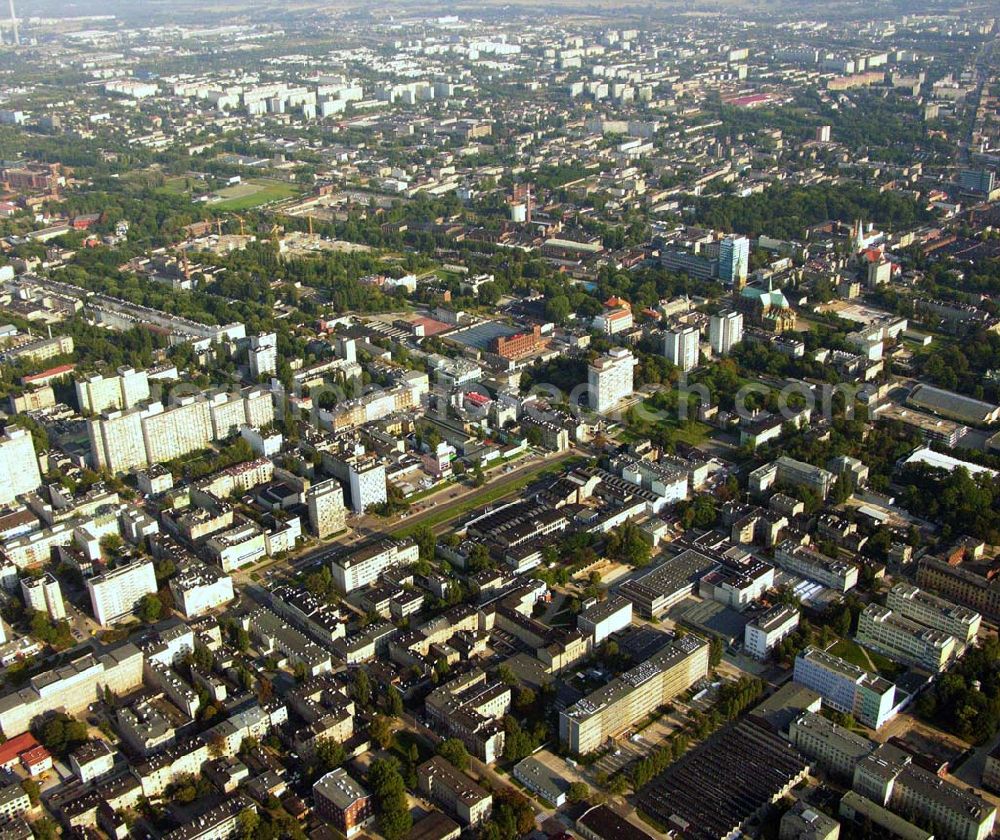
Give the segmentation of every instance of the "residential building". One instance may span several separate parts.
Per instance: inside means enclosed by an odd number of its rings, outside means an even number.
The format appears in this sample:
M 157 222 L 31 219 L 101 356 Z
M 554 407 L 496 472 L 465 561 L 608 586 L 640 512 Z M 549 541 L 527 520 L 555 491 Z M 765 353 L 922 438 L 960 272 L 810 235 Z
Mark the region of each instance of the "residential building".
M 276 334 L 269 333 L 250 337 L 250 342 L 248 354 L 249 368 L 252 379 L 259 380 L 264 377 L 277 373 L 277 343 Z
M 796 717 L 789 725 L 789 740 L 814 766 L 842 781 L 852 779 L 855 766 L 875 749 L 876 743 L 860 734 L 837 724 L 820 714 L 808 710 Z
M 973 610 L 955 604 L 926 592 L 911 584 L 900 582 L 893 586 L 887 597 L 886 606 L 892 611 L 905 618 L 954 637 L 960 646 L 964 647 L 974 641 L 981 624 L 981 615 Z
M 833 473 L 825 469 L 782 455 L 771 462 L 755 469 L 748 475 L 748 486 L 752 493 L 763 493 L 776 485 L 788 485 L 807 489 L 819 495 L 821 499 L 826 499 L 837 478 Z
M 707 641 L 688 635 L 674 640 L 649 659 L 600 688 L 560 713 L 560 739 L 572 753 L 581 755 L 595 751 L 609 738 L 619 735 L 658 707 L 667 703 L 707 674 L 709 645 Z
M 854 822 L 857 826 L 870 825 L 891 836 L 905 840 L 934 840 L 935 835 L 914 825 L 891 811 L 850 789 L 842 796 L 838 811 L 842 818 Z
M 377 580 L 383 572 L 396 566 L 416 562 L 419 558 L 419 548 L 412 539 L 397 541 L 387 539 L 354 549 L 345 555 L 333 559 L 331 565 L 334 581 L 339 590 L 344 594 L 366 587 Z
M 859 571 L 856 565 L 847 561 L 832 559 L 812 547 L 800 545 L 793 540 L 784 540 L 776 548 L 774 554 L 775 561 L 781 568 L 815 581 L 840 592 L 847 592 L 857 585 Z
M 157 588 L 153 561 L 139 559 L 88 579 L 86 583 L 95 619 L 101 625 L 108 626 L 132 615 L 134 611 L 145 595 L 155 593 Z
M 196 618 L 233 600 L 234 594 L 232 578 L 228 575 L 211 566 L 201 563 L 192 563 L 179 570 L 169 582 L 169 587 L 178 610 L 188 619 Z
M 8 426 L 0 437 L 0 506 L 13 503 L 18 496 L 36 490 L 42 483 L 40 470 L 32 436 L 29 431 Z
M 30 799 L 19 781 L 13 781 L 0 787 L 0 822 L 7 823 L 32 809 Z
M 26 608 L 46 613 L 52 621 L 63 621 L 66 617 L 66 613 L 60 586 L 58 580 L 50 573 L 46 573 L 40 577 L 35 578 L 27 577 L 21 578 L 21 589 Z
M 664 337 L 664 354 L 668 361 L 686 372 L 692 370 L 698 365 L 699 356 L 700 333 L 697 327 L 690 326 L 686 327 L 678 327 L 668 330 Z
M 856 638 L 857 642 L 894 660 L 935 673 L 944 670 L 955 651 L 956 640 L 946 633 L 916 623 L 878 604 L 870 604 L 860 613 Z
M 809 805 L 805 801 L 800 799 L 782 816 L 779 826 L 779 840 L 838 840 L 840 833 L 840 825 L 838 821 Z
M 492 795 L 442 757 L 435 756 L 417 768 L 417 778 L 420 791 L 456 817 L 463 825 L 476 827 L 488 819 L 492 808 Z
M 119 367 L 115 375 L 107 376 L 96 374 L 86 379 L 75 381 L 76 398 L 80 411 L 90 414 L 101 414 L 108 411 L 129 409 L 148 399 L 150 395 L 148 375 L 145 371 L 137 371 L 133 368 Z
M 752 619 L 744 628 L 744 646 L 748 654 L 760 660 L 766 660 L 775 646 L 783 639 L 795 630 L 799 623 L 799 612 L 794 606 L 779 604 Z
M 125 694 L 141 685 L 143 673 L 143 653 L 132 644 L 125 644 L 99 654 L 88 651 L 66 663 L 32 677 L 27 685 L 0 697 L 0 729 L 7 739 L 28 731 L 32 720 L 37 716 L 58 709 L 72 715 L 78 714 L 103 695 L 105 687 L 117 694 Z
M 962 565 L 953 566 L 943 560 L 931 557 L 925 557 L 920 560 L 917 575 L 917 584 L 922 587 L 937 591 L 951 600 L 975 610 L 994 621 L 1000 619 L 1000 578 L 990 578 Z
M 616 407 L 620 401 L 633 393 L 633 372 L 637 361 L 630 351 L 620 348 L 614 348 L 606 355 L 600 357 L 588 366 L 588 388 L 590 407 L 598 413 L 607 413 Z
M 733 310 L 725 310 L 710 317 L 709 326 L 709 340 L 711 348 L 716 355 L 727 355 L 735 345 L 741 342 L 743 337 L 743 313 Z
M 75 775 L 85 784 L 104 778 L 110 775 L 114 771 L 116 753 L 108 743 L 100 738 L 86 742 L 70 754 L 70 765 Z
M 793 677 L 795 681 L 819 693 L 823 699 L 824 704 L 837 711 L 850 714 L 864 725 L 877 730 L 895 716 L 895 686 L 883 678 L 870 674 L 865 670 L 834 655 L 816 648 L 808 647 L 796 657 Z
M 265 607 L 260 607 L 249 614 L 244 622 L 263 653 L 276 651 L 288 658 L 290 664 L 300 668 L 310 677 L 332 670 L 332 661 L 329 653 L 298 630 L 291 626 L 278 614 Z
M 617 594 L 580 612 L 577 616 L 577 628 L 582 632 L 592 637 L 594 646 L 598 645 L 611 634 L 630 626 L 632 618 L 632 602 Z
M 313 784 L 313 795 L 317 812 L 325 819 L 329 820 L 335 828 L 348 838 L 353 837 L 374 821 L 374 803 L 367 791 L 341 767 L 322 776 Z
M 309 514 L 310 529 L 322 540 L 346 529 L 346 509 L 344 503 L 343 486 L 335 479 L 329 479 L 310 486 L 305 493 L 305 499 Z
M 561 807 L 565 803 L 566 797 L 565 789 L 568 787 L 568 783 L 541 761 L 529 755 L 516 764 L 513 770 L 514 778 L 535 794 L 555 808 Z
M 225 801 L 185 823 L 180 827 L 164 835 L 164 840 L 224 840 L 240 835 L 240 815 L 247 810 L 256 811 L 256 804 L 242 793 L 237 793 Z
M 914 764 L 911 755 L 890 744 L 883 744 L 856 765 L 853 780 L 853 791 L 896 813 L 911 815 L 917 820 L 931 827 L 936 835 L 951 840 L 984 840 L 992 833 L 996 815 L 996 807 L 971 791 L 953 784 Z

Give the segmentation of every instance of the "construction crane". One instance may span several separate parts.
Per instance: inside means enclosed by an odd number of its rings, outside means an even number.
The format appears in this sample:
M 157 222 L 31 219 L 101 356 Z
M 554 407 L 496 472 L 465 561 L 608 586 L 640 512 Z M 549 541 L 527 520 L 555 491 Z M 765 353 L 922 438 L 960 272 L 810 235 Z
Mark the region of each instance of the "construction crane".
M 240 235 L 243 236 L 245 235 L 245 221 L 243 217 L 237 214 L 233 214 L 240 224 Z
M 223 234 L 222 231 L 222 222 L 221 218 L 217 218 L 216 220 L 217 224 L 217 232 L 219 237 L 221 238 Z
M 311 238 L 314 235 L 313 217 L 310 213 L 307 218 L 308 218 L 308 231 Z

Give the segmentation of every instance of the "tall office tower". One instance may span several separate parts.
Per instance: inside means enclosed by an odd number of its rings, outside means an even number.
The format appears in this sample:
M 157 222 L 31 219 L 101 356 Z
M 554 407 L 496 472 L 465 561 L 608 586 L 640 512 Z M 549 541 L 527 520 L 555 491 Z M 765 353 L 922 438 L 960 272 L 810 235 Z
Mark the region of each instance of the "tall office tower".
M 81 411 L 97 414 L 114 409 L 128 409 L 149 398 L 150 392 L 147 372 L 121 366 L 113 376 L 94 375 L 87 379 L 75 381 L 75 386 L 77 401 Z
M 36 611 L 46 613 L 54 621 L 63 621 L 66 617 L 66 613 L 59 583 L 51 573 L 47 573 L 41 577 L 37 578 L 25 577 L 21 579 L 22 596 L 26 607 Z
M 86 580 L 95 619 L 99 624 L 107 626 L 131 615 L 137 607 L 145 595 L 155 593 L 157 588 L 153 562 L 149 560 L 139 560 Z
M 709 334 L 710 344 L 715 354 L 720 355 L 725 355 L 729 353 L 734 345 L 739 343 L 742 339 L 743 331 L 743 314 L 730 309 L 711 316 Z
M 831 139 L 831 125 L 823 125 L 816 128 L 814 138 L 816 142 L 825 143 L 829 143 Z
M 620 348 L 614 348 L 606 355 L 600 357 L 588 367 L 588 382 L 590 406 L 596 411 L 603 413 L 615 408 L 621 400 L 633 394 L 633 371 L 637 361 L 630 351 Z
M 750 248 L 749 241 L 746 237 L 737 235 L 728 235 L 719 243 L 719 279 L 726 283 L 742 285 L 746 281 L 748 273 Z
M 124 411 L 113 411 L 105 413 L 101 417 L 89 419 L 87 428 L 91 452 L 91 462 L 95 469 L 107 469 L 113 472 L 126 472 L 148 465 L 142 425 L 143 412 L 140 408 Z
M 263 376 L 275 374 L 277 370 L 277 358 L 276 335 L 271 333 L 250 337 L 249 360 L 250 375 L 256 380 Z
M 664 354 L 668 361 L 685 371 L 689 371 L 697 366 L 699 359 L 699 331 L 696 327 L 691 326 L 687 327 L 678 327 L 667 332 L 664 341 Z
M 322 539 L 346 528 L 346 509 L 344 503 L 343 486 L 335 479 L 330 479 L 310 486 L 305 492 L 310 527 L 314 533 Z
M 34 491 L 42 483 L 37 456 L 31 434 L 25 430 L 8 427 L 5 434 L 0 435 L 0 505 L 11 504 L 18 495 Z

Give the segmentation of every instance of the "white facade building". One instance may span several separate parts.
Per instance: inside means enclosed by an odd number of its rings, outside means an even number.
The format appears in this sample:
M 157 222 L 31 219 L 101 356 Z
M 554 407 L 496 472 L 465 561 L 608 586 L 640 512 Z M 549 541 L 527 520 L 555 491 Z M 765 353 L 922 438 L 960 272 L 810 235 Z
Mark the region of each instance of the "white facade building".
M 41 475 L 32 437 L 29 431 L 9 427 L 0 438 L 0 506 L 12 503 L 17 496 L 36 490 L 41 483 Z
M 35 578 L 25 577 L 21 579 L 21 586 L 22 594 L 26 607 L 36 611 L 47 613 L 52 621 L 61 621 L 67 618 L 60 586 L 58 581 L 51 573 L 47 573 L 41 577 Z
M 729 353 L 734 345 L 738 344 L 742 340 L 743 332 L 743 313 L 731 310 L 727 310 L 711 316 L 709 327 L 709 339 L 713 352 L 717 355 L 725 355 Z
M 616 407 L 620 401 L 633 393 L 633 373 L 637 361 L 630 351 L 620 348 L 615 348 L 588 366 L 588 382 L 590 405 L 596 412 L 605 413 Z
M 86 580 L 95 619 L 99 624 L 107 626 L 115 623 L 131 615 L 145 595 L 155 593 L 157 588 L 153 562 L 149 560 L 141 560 L 117 568 Z
M 667 360 L 685 372 L 694 369 L 699 361 L 699 349 L 700 333 L 696 327 L 691 326 L 687 327 L 678 327 L 667 332 L 664 339 L 664 354 Z

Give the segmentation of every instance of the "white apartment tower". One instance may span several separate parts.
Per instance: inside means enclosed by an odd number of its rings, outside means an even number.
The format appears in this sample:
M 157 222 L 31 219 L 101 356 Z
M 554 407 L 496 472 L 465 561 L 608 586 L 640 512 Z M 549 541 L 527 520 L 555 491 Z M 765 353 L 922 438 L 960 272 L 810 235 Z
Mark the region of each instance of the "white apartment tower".
M 714 353 L 718 355 L 725 355 L 729 353 L 734 345 L 738 344 L 742 340 L 743 332 L 743 314 L 733 310 L 726 310 L 710 317 L 710 344 Z
M 61 621 L 67 618 L 60 586 L 56 578 L 50 572 L 42 576 L 37 578 L 25 577 L 21 579 L 22 596 L 26 607 L 39 612 L 47 613 L 52 621 Z
M 87 379 L 74 382 L 78 404 L 81 411 L 97 414 L 114 409 L 127 409 L 149 399 L 150 393 L 148 378 L 146 371 L 137 371 L 132 368 L 120 367 L 114 376 L 95 375 Z
M 664 354 L 668 361 L 686 372 L 691 370 L 697 366 L 699 359 L 699 346 L 700 332 L 695 326 L 671 328 L 666 334 L 664 341 Z
M 346 525 L 346 509 L 344 505 L 343 486 L 335 479 L 329 479 L 309 487 L 305 494 L 309 517 L 310 528 L 321 539 L 345 529 Z
M 142 412 L 138 409 L 123 411 L 117 410 L 109 412 L 98 418 L 88 419 L 88 436 L 90 444 L 92 465 L 97 469 L 106 469 L 116 472 L 126 472 L 149 465 L 142 433 Z
M 614 409 L 623 398 L 630 396 L 633 392 L 633 371 L 637 362 L 629 350 L 614 347 L 607 355 L 602 356 L 588 366 L 588 389 L 591 408 L 600 413 L 604 413 Z
M 144 412 L 142 426 L 147 458 L 150 463 L 168 461 L 193 451 L 204 448 L 214 439 L 209 401 L 199 396 L 184 396 L 175 400 L 168 410 L 164 411 L 161 403 L 155 405 L 160 409 Z
M 88 579 L 87 586 L 95 619 L 99 624 L 107 626 L 115 623 L 131 615 L 145 595 L 155 593 L 157 588 L 153 562 L 149 560 L 140 560 Z
M 42 482 L 37 458 L 32 437 L 27 430 L 11 428 L 7 429 L 5 434 L 0 435 L 0 505 L 11 504 L 19 495 L 36 490 Z
M 276 335 L 271 333 L 251 337 L 248 355 L 250 373 L 254 380 L 277 373 L 277 348 Z

